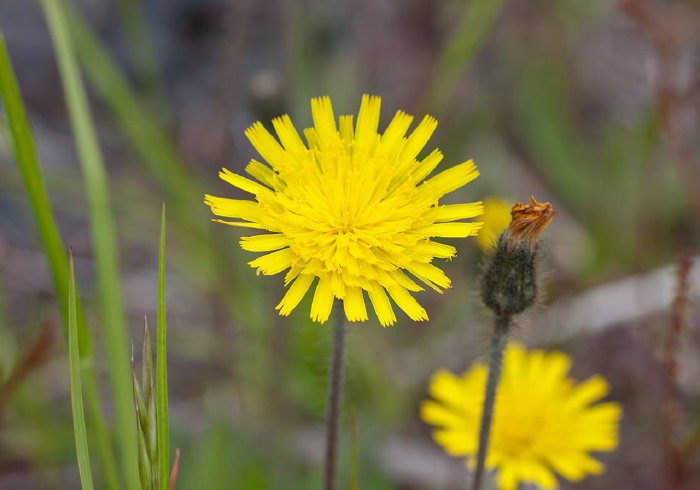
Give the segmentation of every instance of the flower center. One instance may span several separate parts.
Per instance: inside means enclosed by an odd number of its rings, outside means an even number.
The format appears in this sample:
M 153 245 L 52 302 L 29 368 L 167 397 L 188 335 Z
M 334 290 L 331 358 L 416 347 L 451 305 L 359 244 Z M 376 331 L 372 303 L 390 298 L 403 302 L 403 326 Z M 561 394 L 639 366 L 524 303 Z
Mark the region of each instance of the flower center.
M 531 454 L 536 451 L 536 447 L 541 438 L 541 432 L 546 425 L 546 420 L 539 414 L 530 412 L 523 414 L 519 417 L 512 417 L 507 420 L 499 420 L 499 428 L 497 438 L 500 451 L 506 454 L 516 457 L 525 454 Z

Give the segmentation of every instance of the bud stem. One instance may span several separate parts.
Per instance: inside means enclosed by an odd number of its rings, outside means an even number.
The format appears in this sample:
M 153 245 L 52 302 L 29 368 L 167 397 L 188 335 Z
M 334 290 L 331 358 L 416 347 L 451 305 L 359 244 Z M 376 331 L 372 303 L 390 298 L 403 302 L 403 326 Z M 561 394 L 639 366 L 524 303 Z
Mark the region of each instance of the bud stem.
M 335 480 L 338 439 L 338 433 L 344 377 L 343 372 L 346 322 L 342 302 L 336 298 L 333 308 L 333 314 L 334 318 L 332 356 L 329 376 L 328 401 L 326 425 L 326 443 L 324 477 L 324 490 L 331 490 L 335 489 Z
M 497 389 L 501 374 L 504 351 L 511 322 L 511 315 L 497 315 L 495 321 L 494 328 L 493 345 L 489 363 L 489 367 L 483 406 L 481 425 L 479 435 L 479 443 L 477 457 L 477 461 L 472 488 L 472 490 L 481 490 L 483 484 L 483 480 L 485 465 L 489 442 Z

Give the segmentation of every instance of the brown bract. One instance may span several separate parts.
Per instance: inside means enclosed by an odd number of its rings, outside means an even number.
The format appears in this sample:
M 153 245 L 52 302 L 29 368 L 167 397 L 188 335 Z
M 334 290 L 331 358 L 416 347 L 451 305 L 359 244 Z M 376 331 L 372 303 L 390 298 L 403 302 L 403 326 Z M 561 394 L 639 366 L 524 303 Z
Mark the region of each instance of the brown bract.
M 531 195 L 529 204 L 516 203 L 513 207 L 511 211 L 512 220 L 505 233 L 509 248 L 523 242 L 528 241 L 530 250 L 533 250 L 541 233 L 549 224 L 554 217 L 558 215 L 551 203 L 540 203 Z

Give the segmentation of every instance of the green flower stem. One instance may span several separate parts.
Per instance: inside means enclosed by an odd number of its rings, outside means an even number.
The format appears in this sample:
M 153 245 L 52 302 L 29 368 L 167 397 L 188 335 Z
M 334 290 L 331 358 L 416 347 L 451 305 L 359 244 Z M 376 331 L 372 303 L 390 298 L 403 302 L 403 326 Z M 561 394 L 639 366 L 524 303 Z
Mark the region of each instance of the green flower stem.
M 511 321 L 511 315 L 500 315 L 496 317 L 494 328 L 493 346 L 490 360 L 483 407 L 481 425 L 479 435 L 479 443 L 477 457 L 477 461 L 472 488 L 472 490 L 481 490 L 483 483 L 485 465 L 488 449 L 495 402 L 498 384 L 501 375 L 504 351 Z
M 336 298 L 333 308 L 333 340 L 331 364 L 329 376 L 328 401 L 326 424 L 326 443 L 324 477 L 324 490 L 331 490 L 335 489 L 335 481 L 338 439 L 338 433 L 344 377 L 343 372 L 345 344 L 346 322 L 342 302 Z

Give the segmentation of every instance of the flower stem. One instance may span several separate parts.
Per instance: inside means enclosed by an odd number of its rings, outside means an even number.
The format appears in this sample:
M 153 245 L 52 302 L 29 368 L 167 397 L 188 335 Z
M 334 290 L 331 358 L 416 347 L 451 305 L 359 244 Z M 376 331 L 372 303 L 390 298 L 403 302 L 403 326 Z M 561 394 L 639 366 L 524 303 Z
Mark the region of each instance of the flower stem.
M 481 490 L 483 483 L 485 465 L 489 442 L 497 389 L 501 374 L 504 350 L 511 319 L 511 315 L 498 315 L 495 321 L 492 353 L 489 363 L 489 368 L 483 407 L 481 425 L 479 435 L 479 442 L 476 467 L 473 481 L 472 490 Z
M 338 433 L 344 377 L 343 372 L 345 341 L 345 316 L 342 302 L 336 298 L 333 309 L 334 318 L 332 356 L 329 376 L 328 399 L 326 426 L 326 441 L 324 483 L 324 490 L 333 490 L 335 486 L 336 463 L 337 459 Z

